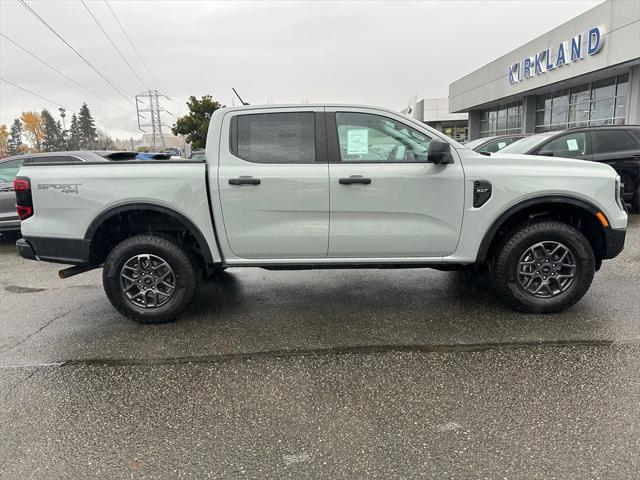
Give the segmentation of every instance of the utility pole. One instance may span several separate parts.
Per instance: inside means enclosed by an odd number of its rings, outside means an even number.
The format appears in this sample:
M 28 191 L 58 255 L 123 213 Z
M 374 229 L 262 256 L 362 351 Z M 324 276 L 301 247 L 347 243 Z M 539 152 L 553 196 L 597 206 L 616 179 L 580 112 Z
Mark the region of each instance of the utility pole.
M 160 97 L 168 98 L 166 96 L 159 93 L 158 90 L 149 90 L 136 96 L 136 103 L 139 129 L 145 133 L 149 133 L 142 127 L 150 128 L 152 137 L 152 151 L 158 151 L 158 149 L 166 150 L 166 143 L 162 131 L 162 127 L 167 125 L 162 125 L 161 112 L 167 112 L 160 105 Z M 149 117 L 145 116 L 146 113 Z

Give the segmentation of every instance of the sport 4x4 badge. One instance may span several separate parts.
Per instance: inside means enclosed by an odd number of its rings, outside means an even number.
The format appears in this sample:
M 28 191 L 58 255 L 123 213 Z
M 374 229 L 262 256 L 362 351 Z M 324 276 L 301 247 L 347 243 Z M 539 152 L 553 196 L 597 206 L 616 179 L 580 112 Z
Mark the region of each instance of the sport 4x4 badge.
M 82 184 L 38 184 L 37 187 L 40 190 L 50 190 L 50 189 L 59 191 L 65 194 L 79 194 L 79 186 Z

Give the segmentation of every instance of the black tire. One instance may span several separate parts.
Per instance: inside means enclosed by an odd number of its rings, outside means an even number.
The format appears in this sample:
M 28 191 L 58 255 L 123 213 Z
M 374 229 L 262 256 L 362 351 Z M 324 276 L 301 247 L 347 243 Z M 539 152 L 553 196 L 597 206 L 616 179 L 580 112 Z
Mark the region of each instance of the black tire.
M 590 243 L 580 231 L 564 223 L 556 221 L 542 221 L 532 224 L 524 224 L 511 231 L 497 250 L 491 264 L 492 279 L 498 294 L 513 308 L 519 311 L 537 313 L 553 313 L 565 310 L 581 299 L 590 287 L 595 271 L 595 257 Z M 558 281 L 554 279 L 552 285 L 557 292 L 552 293 L 551 288 L 546 287 L 536 295 L 526 289 L 524 284 L 529 277 L 518 275 L 519 262 L 532 246 L 542 242 L 551 242 L 545 245 L 561 244 L 569 250 L 574 259 L 575 268 L 563 267 L 562 275 L 568 272 L 573 273 L 573 278 L 563 291 Z M 535 262 L 531 268 L 551 268 L 551 264 L 535 267 L 541 263 Z M 541 284 L 541 275 L 533 271 Z M 551 295 L 545 298 L 539 296 L 547 293 Z M 533 283 L 532 290 L 539 284 Z M 556 273 L 552 270 L 554 276 L 562 273 Z M 521 283 L 520 278 L 526 279 Z
M 109 254 L 104 264 L 103 273 L 103 284 L 106 295 L 114 307 L 123 315 L 138 322 L 148 324 L 154 324 L 174 321 L 192 302 L 195 296 L 199 280 L 198 272 L 194 260 L 187 251 L 171 239 L 152 235 L 138 235 L 125 240 L 118 244 Z M 164 290 L 171 294 L 168 299 L 163 299 L 164 303 L 157 306 L 144 306 L 136 304 L 126 296 L 121 283 L 121 273 L 125 264 L 138 255 L 152 255 L 165 261 L 172 271 L 169 277 L 174 288 Z M 145 291 L 143 302 L 147 303 L 147 295 Z M 156 301 L 160 297 L 156 295 Z

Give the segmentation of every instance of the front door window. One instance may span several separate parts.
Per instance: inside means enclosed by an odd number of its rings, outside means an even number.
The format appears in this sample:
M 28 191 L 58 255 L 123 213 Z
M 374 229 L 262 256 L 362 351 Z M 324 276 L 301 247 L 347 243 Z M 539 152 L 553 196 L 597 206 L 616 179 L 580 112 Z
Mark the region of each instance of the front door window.
M 426 162 L 429 148 L 430 138 L 414 129 L 397 121 L 377 115 L 357 113 L 343 113 L 337 112 L 336 119 L 341 160 L 345 162 L 386 163 L 403 163 Z

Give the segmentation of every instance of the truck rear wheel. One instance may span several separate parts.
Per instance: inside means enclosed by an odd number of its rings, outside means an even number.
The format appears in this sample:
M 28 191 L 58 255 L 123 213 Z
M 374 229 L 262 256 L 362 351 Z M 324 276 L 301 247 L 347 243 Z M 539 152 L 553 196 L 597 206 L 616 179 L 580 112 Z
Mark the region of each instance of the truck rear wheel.
M 197 271 L 188 252 L 172 240 L 152 235 L 138 235 L 123 241 L 112 250 L 105 261 L 103 271 L 103 284 L 105 292 L 113 306 L 125 316 L 141 323 L 161 323 L 173 321 L 189 306 L 195 297 L 198 281 Z
M 569 225 L 555 221 L 542 221 L 517 228 L 511 232 L 496 253 L 491 266 L 494 285 L 498 293 L 510 306 L 520 311 L 540 313 L 550 313 L 563 311 L 573 305 L 584 296 L 591 284 L 595 270 L 595 258 L 591 245 L 582 233 Z

